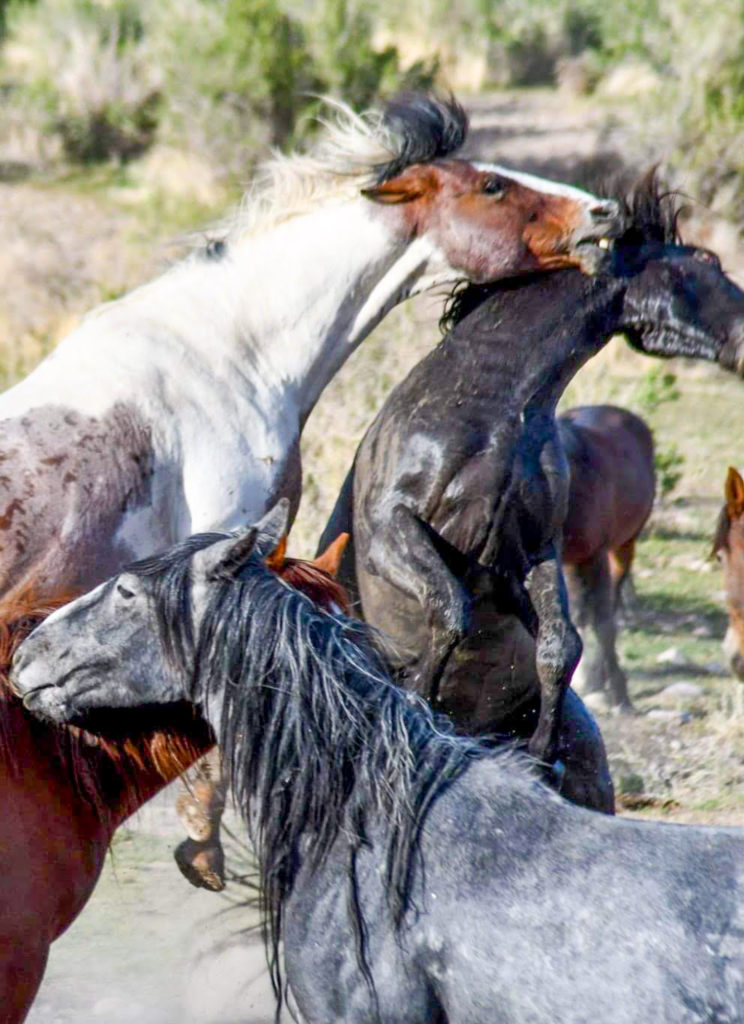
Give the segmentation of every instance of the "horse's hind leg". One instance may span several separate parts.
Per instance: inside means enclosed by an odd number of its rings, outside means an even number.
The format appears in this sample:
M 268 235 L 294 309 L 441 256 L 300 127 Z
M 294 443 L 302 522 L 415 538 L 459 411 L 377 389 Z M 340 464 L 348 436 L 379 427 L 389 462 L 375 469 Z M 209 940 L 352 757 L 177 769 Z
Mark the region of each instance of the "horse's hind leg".
M 581 635 L 584 646 L 581 661 L 573 680 L 574 689 L 585 694 L 603 692 L 608 681 L 608 672 L 603 649 L 596 639 L 590 640 L 588 633 L 590 627 L 594 627 L 598 585 L 598 567 L 606 557 L 603 551 L 599 557 L 588 562 L 574 565 L 564 565 L 564 573 L 569 596 L 571 616 Z
M 556 756 L 564 696 L 581 654 L 582 646 L 580 637 L 569 616 L 566 588 L 560 560 L 551 546 L 546 558 L 531 569 L 524 583 L 538 619 L 536 639 L 536 667 L 541 689 L 541 705 L 537 728 L 529 742 L 528 748 L 531 754 L 551 766 Z
M 402 593 L 418 602 L 429 627 L 428 644 L 408 674 L 406 685 L 432 701 L 436 701 L 439 685 L 450 654 L 465 635 L 468 627 L 470 599 L 465 589 L 453 573 L 445 560 L 450 554 L 441 538 L 404 505 L 398 503 L 384 529 L 379 529 L 371 542 L 365 566 L 369 573 L 380 576 Z

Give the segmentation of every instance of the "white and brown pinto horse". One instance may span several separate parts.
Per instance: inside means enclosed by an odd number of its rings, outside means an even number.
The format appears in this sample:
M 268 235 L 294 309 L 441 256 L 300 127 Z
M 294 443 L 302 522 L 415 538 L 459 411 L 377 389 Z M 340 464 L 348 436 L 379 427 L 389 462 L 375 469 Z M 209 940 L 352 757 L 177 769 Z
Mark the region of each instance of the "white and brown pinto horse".
M 12 621 L 21 602 L 35 622 L 37 607 L 97 584 L 129 560 L 151 554 L 196 531 L 228 529 L 259 517 L 279 493 L 290 495 L 295 509 L 300 495 L 299 435 L 322 389 L 355 348 L 394 305 L 411 294 L 465 277 L 478 282 L 571 263 L 591 267 L 594 249 L 589 243 L 614 232 L 617 206 L 586 193 L 498 167 L 452 158 L 465 137 L 468 121 L 458 104 L 411 96 L 390 105 L 383 115 L 362 119 L 343 109 L 314 156 L 276 159 L 225 234 L 145 286 L 92 312 L 31 375 L 0 398 L 0 627 Z M 82 908 L 95 883 L 99 861 L 71 912 L 36 922 L 39 949 L 15 950 L 29 966 L 23 996 L 12 995 L 20 975 L 0 965 L 0 1006 L 20 1007 L 4 1024 L 21 1021 L 41 976 L 49 942 Z M 13 841 L 28 844 L 27 863 L 33 859 L 34 835 L 44 828 L 43 802 L 38 802 L 40 818 Z M 78 838 L 81 851 L 91 847 L 90 812 Z M 73 802 L 67 809 L 73 823 L 79 812 Z M 99 841 L 111 834 L 101 823 Z

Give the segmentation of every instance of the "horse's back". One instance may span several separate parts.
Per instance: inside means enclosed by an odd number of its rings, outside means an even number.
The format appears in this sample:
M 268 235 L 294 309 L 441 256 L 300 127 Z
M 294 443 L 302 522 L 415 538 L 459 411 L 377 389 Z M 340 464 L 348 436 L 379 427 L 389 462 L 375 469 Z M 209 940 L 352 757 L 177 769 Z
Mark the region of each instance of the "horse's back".
M 579 563 L 591 557 L 603 547 L 616 548 L 635 538 L 645 523 L 652 508 L 655 490 L 654 449 L 651 431 L 642 419 L 628 410 L 609 405 L 579 407 L 568 411 L 558 418 L 559 432 L 570 466 L 571 480 L 567 519 L 564 525 L 564 559 L 570 563 Z
M 582 1024 L 591 1019 L 613 1024 L 736 1021 L 744 1001 L 741 858 L 744 854 L 744 831 L 733 829 L 709 829 L 616 819 L 575 807 L 531 783 L 512 778 L 518 766 L 485 763 L 476 764 L 435 803 L 422 835 L 421 874 L 413 897 L 420 911 L 415 936 L 443 983 L 438 989 L 448 1018 L 454 1021 L 475 1022 L 496 1005 L 511 1024 L 526 1022 Z M 610 916 L 596 913 L 604 905 L 614 908 Z M 720 1006 L 720 1016 L 705 1015 L 715 1005 Z

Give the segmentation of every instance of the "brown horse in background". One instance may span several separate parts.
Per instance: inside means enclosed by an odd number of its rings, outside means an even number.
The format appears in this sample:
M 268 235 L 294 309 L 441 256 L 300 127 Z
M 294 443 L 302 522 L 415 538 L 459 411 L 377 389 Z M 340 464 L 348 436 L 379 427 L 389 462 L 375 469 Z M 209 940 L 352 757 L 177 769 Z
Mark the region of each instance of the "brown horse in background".
M 106 724 L 105 735 L 94 735 L 71 727 L 55 728 L 31 716 L 9 689 L 8 672 L 13 653 L 32 629 L 65 601 L 41 603 L 28 596 L 0 605 L 0 916 L 0 1024 L 19 1024 L 25 1019 L 43 977 L 51 943 L 72 923 L 92 894 L 114 831 L 124 820 L 207 751 L 214 743 L 211 731 L 187 704 L 156 712 L 143 708 L 131 716 L 118 710 Z M 324 607 L 346 608 L 344 591 L 327 573 L 328 558 L 313 563 L 283 559 L 283 552 L 268 563 L 281 577 Z
M 616 653 L 616 617 L 621 587 L 631 570 L 636 542 L 652 510 L 655 491 L 654 447 L 652 433 L 644 421 L 629 411 L 609 404 L 572 408 L 558 418 L 560 436 L 570 467 L 570 486 L 567 517 L 563 529 L 563 562 L 572 615 L 585 643 L 584 657 L 574 681 L 585 693 L 605 690 L 611 704 L 619 710 L 632 710 L 625 676 Z M 586 633 L 591 626 L 597 645 L 588 646 Z
M 723 648 L 732 672 L 737 679 L 744 681 L 744 480 L 736 468 L 730 467 L 725 484 L 725 503 L 720 511 L 713 542 L 713 553 L 721 563 L 723 568 L 729 623 L 723 644 Z

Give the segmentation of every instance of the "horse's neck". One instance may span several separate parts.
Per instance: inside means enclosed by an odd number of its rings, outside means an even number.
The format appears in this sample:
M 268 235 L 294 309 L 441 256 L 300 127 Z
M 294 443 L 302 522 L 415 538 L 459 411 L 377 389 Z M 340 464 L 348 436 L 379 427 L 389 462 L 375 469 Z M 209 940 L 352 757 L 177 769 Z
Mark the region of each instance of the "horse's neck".
M 578 273 L 556 274 L 514 295 L 515 300 L 496 307 L 499 317 L 498 325 L 484 349 L 481 365 L 486 366 L 496 350 L 507 354 L 496 382 L 502 412 L 540 407 L 541 412 L 551 414 L 568 384 L 587 361 L 604 347 L 615 332 L 622 329 L 622 302 L 618 300 L 620 285 L 612 281 L 587 284 Z
M 242 294 L 237 304 L 236 330 L 240 345 L 245 347 L 244 357 L 269 367 L 274 382 L 298 410 L 303 423 L 327 383 L 370 331 L 401 298 L 431 284 L 427 276 L 437 255 L 426 239 L 410 241 L 394 230 L 394 221 L 386 210 L 380 210 L 364 199 L 325 207 L 307 216 L 296 217 L 257 237 L 249 237 L 235 244 L 233 258 L 241 267 L 237 275 Z

